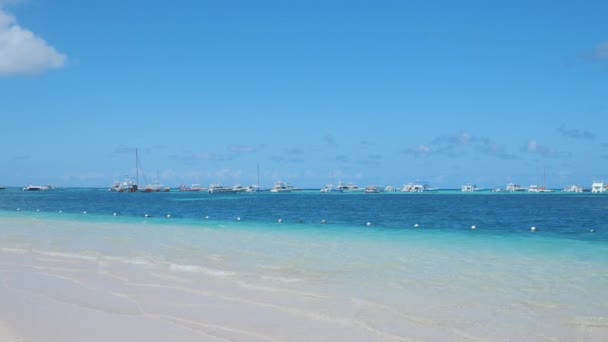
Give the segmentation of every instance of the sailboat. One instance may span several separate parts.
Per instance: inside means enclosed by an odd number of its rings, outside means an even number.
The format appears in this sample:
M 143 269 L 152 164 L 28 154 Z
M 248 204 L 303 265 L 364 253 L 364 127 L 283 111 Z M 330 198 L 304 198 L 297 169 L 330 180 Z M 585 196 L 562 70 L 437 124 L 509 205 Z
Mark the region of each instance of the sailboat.
M 122 182 L 116 182 L 110 187 L 109 191 L 120 192 L 138 192 L 138 188 L 139 172 L 138 174 L 139 165 L 138 150 L 136 147 L 135 151 L 136 159 L 135 157 L 136 167 L 136 181 L 130 180 L 132 179 L 127 178 Z
M 544 168 L 544 185 L 541 187 L 535 186 L 537 185 L 532 185 L 530 186 L 528 191 L 531 192 L 538 192 L 536 193 L 545 192 L 554 192 L 554 190 L 546 188 L 546 168 Z
M 249 185 L 249 186 L 245 188 L 245 192 L 259 192 L 261 191 L 260 182 L 260 178 L 259 165 L 257 165 L 257 184 L 253 185 Z
M 338 187 L 334 188 L 334 184 L 333 186 L 334 180 L 334 173 L 332 168 L 331 175 L 332 183 L 330 184 L 326 184 L 322 189 L 321 187 L 320 192 L 324 193 L 335 192 L 341 192 L 344 190 Z

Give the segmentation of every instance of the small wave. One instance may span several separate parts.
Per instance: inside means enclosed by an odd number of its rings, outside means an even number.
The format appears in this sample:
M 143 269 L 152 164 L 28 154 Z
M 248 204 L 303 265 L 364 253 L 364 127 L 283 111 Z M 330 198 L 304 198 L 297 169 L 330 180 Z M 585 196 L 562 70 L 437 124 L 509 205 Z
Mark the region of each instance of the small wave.
M 144 258 L 140 257 L 131 258 L 115 257 L 108 256 L 104 257 L 104 259 L 109 261 L 121 263 L 125 264 L 138 265 L 146 265 L 150 264 L 150 261 Z
M 268 292 L 281 292 L 284 290 L 280 289 L 267 286 L 251 284 L 250 283 L 238 282 L 239 286 L 249 289 L 254 290 Z
M 170 269 L 174 271 L 187 272 L 193 272 L 200 273 L 211 276 L 220 277 L 234 276 L 237 273 L 222 270 L 210 269 L 195 265 L 170 264 Z
M 28 251 L 24 249 L 14 248 L 10 248 L 6 247 L 0 249 L 2 252 L 9 253 L 20 254 L 27 253 Z
M 58 257 L 72 259 L 84 260 L 91 261 L 99 259 L 95 256 L 92 256 L 73 253 L 58 252 L 40 251 L 34 251 L 36 254 L 53 257 Z
M 294 283 L 303 281 L 303 279 L 297 278 L 291 278 L 275 276 L 262 276 L 261 278 L 264 280 L 266 280 L 284 283 Z

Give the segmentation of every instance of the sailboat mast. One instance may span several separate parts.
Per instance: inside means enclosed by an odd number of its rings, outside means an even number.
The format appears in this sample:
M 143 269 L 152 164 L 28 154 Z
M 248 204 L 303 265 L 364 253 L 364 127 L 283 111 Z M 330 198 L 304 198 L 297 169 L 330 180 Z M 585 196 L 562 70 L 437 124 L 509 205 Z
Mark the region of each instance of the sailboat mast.
M 138 169 L 139 165 L 138 156 L 138 148 L 136 148 L 136 161 L 135 159 L 136 163 L 136 186 L 138 186 L 139 180 Z
M 260 182 L 259 167 L 259 163 L 257 166 L 257 183 L 258 187 L 260 186 Z

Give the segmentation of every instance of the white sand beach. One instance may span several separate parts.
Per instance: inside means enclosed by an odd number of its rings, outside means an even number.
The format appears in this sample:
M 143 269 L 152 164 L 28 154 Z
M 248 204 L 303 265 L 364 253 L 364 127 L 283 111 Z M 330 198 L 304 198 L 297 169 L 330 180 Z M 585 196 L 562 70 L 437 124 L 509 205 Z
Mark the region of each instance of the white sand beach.
M 150 227 L 144 224 L 116 224 L 3 217 L 0 221 L 0 312 L 2 341 L 382 341 L 477 341 L 516 340 L 520 341 L 567 340 L 604 341 L 608 339 L 608 304 L 602 295 L 608 288 L 607 269 L 604 262 L 564 260 L 514 254 L 503 249 L 494 253 L 486 249 L 445 247 L 421 244 L 418 240 L 406 245 L 338 237 L 306 238 L 300 235 L 186 227 Z
M 8 326 L 5 322 L 1 321 L 0 322 L 0 341 L 13 342 L 26 342 L 27 340 L 25 339 L 17 333 L 15 331 L 12 327 Z

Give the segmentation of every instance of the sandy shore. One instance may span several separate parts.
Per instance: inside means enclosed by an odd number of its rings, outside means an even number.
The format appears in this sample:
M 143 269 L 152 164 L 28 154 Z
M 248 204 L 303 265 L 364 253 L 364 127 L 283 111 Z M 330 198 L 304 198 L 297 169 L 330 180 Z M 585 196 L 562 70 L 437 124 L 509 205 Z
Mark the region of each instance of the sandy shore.
M 14 329 L 6 324 L 5 322 L 1 321 L 0 322 L 0 341 L 13 342 L 26 342 L 27 340 L 23 337 L 16 333 Z
M 585 249 L 592 257 L 581 258 L 558 254 L 549 257 L 520 249 L 515 252 L 484 247 L 485 243 L 458 248 L 458 244 L 425 245 L 425 239 L 412 236 L 402 241 L 377 241 L 339 235 L 320 238 L 289 233 L 168 226 L 150 227 L 143 224 L 115 224 L 33 219 L 0 219 L 0 323 L 0 341 L 79 341 L 373 341 L 536 341 L 567 340 L 608 341 L 608 303 L 601 298 L 608 288 L 605 248 Z

